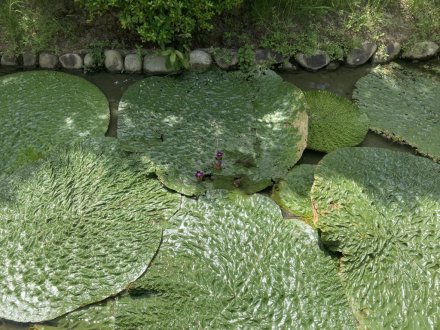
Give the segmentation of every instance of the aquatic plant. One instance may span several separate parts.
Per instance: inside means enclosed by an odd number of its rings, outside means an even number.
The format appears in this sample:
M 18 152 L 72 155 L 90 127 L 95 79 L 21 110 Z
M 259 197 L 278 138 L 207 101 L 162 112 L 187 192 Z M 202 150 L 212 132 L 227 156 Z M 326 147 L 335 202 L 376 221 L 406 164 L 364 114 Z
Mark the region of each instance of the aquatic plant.
M 367 114 L 371 121 L 370 129 L 395 141 L 409 144 L 418 150 L 421 154 L 426 155 L 438 161 L 440 160 L 440 80 L 433 75 L 403 67 L 394 63 L 389 65 L 376 67 L 372 72 L 358 81 L 353 96 L 362 111 Z
M 164 240 L 158 255 L 145 275 L 130 287 L 129 294 L 89 310 L 78 311 L 56 322 L 60 330 L 76 324 L 86 328 L 92 323 L 97 329 L 103 319 L 105 329 L 185 329 L 195 327 L 205 329 L 256 328 L 261 329 L 273 328 L 300 329 L 320 328 L 327 329 L 355 329 L 355 322 L 342 286 L 337 276 L 336 264 L 332 258 L 320 249 L 316 232 L 309 226 L 303 223 L 284 219 L 275 203 L 265 196 L 257 195 L 249 196 L 221 191 L 211 191 L 197 200 L 186 198 L 180 211 L 171 219 L 169 228 L 164 231 Z M 101 313 L 109 313 L 110 317 L 103 317 Z
M 401 329 L 405 328 L 420 329 L 437 328 L 440 323 L 439 277 L 440 261 L 437 254 L 440 249 L 439 233 L 440 219 L 440 165 L 428 159 L 408 154 L 377 148 L 344 148 L 329 154 L 320 162 L 315 171 L 315 180 L 311 193 L 317 212 L 316 223 L 321 232 L 322 241 L 328 248 L 341 254 L 340 272 L 348 297 L 361 328 L 372 329 Z
M 70 148 L 61 148 L 47 160 L 20 170 L 1 181 L 2 192 L 0 196 L 0 253 L 2 257 L 2 266 L 0 270 L 0 318 L 21 322 L 38 322 L 52 319 L 85 305 L 100 301 L 125 289 L 145 271 L 159 247 L 162 237 L 161 223 L 177 210 L 180 197 L 166 191 L 156 179 L 149 179 L 150 172 L 134 158 L 119 153 L 111 141 L 78 145 Z
M 60 72 L 48 71 L 34 71 L 30 72 L 23 72 L 2 76 L 0 80 L 0 134 L 2 141 L 0 148 L 0 174 L 8 174 L 22 165 L 45 157 L 58 144 L 77 141 L 88 136 L 104 135 L 107 129 L 109 121 L 109 113 L 108 102 L 104 94 L 95 86 L 82 78 Z
M 312 225 L 313 214 L 311 201 L 310 192 L 314 179 L 314 174 L 315 166 L 308 164 L 301 164 L 291 169 L 285 178 L 273 186 L 271 197 L 283 210 L 288 212 L 293 215 L 298 217 Z
M 252 76 L 236 72 L 229 73 L 212 71 L 204 74 L 189 73 L 180 77 L 149 77 L 131 86 L 122 97 L 119 108 L 118 137 L 126 150 L 143 153 L 145 160 L 154 164 L 158 177 L 167 187 L 187 195 L 197 195 L 209 188 L 235 189 L 237 187 L 249 193 L 258 191 L 272 184 L 272 180 L 278 180 L 284 177 L 287 172 L 299 159 L 306 145 L 307 121 L 303 94 L 299 89 L 285 82 L 275 73 L 268 71 Z M 221 150 L 222 156 L 213 162 L 212 150 Z M 205 180 L 199 180 L 193 175 L 197 171 L 205 172 Z
M 324 152 L 330 152 L 339 148 L 353 146 L 360 144 L 364 139 L 368 131 L 369 122 L 368 117 L 359 110 L 357 106 L 347 99 L 327 91 L 306 91 L 305 95 L 308 107 L 309 121 L 309 131 L 307 144 L 307 148 Z

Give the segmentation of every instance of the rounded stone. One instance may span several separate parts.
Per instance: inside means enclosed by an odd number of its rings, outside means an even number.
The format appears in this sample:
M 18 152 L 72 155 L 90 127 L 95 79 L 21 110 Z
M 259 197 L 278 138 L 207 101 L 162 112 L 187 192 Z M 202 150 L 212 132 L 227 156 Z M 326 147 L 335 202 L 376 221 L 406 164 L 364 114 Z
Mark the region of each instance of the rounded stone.
M 431 58 L 431 57 L 435 56 L 439 49 L 439 45 L 434 42 L 428 41 L 424 41 L 416 43 L 407 49 L 405 49 L 402 55 L 402 58 L 406 59 L 415 60 L 423 60 Z
M 285 60 L 286 58 L 281 54 L 270 49 L 257 49 L 255 52 L 255 60 L 256 64 L 260 65 L 264 65 L 271 64 L 269 65 L 282 64 Z
M 339 68 L 341 64 L 341 62 L 339 61 L 333 61 L 329 63 L 330 64 L 326 66 L 326 70 L 331 71 L 333 71 Z
M 124 63 L 125 70 L 126 72 L 137 73 L 141 73 L 142 71 L 142 58 L 137 54 L 129 54 L 125 56 Z
M 36 67 L 37 63 L 37 55 L 31 52 L 27 52 L 23 54 L 23 66 L 28 68 L 32 68 Z
M 174 72 L 176 72 L 176 70 L 167 67 L 166 62 L 166 58 L 165 56 L 155 55 L 146 55 L 144 58 L 143 64 L 143 68 L 145 73 L 156 74 L 168 74 Z
M 105 59 L 104 64 L 107 70 L 111 72 L 120 72 L 124 70 L 124 65 L 122 56 L 120 52 L 116 50 L 105 50 L 104 53 Z
M 330 63 L 330 56 L 324 51 L 320 50 L 316 50 L 313 54 L 307 55 L 308 54 L 299 53 L 295 55 L 295 60 L 303 67 L 308 70 L 312 71 L 316 71 L 325 67 Z
M 298 69 L 298 65 L 297 67 L 296 63 L 293 63 L 288 60 L 286 60 L 280 65 L 279 70 L 280 70 L 287 73 L 292 72 L 296 72 Z
M 236 50 L 228 49 L 220 49 L 212 53 L 215 62 L 217 66 L 224 70 L 230 70 L 236 67 L 238 63 L 238 55 Z
M 375 54 L 372 57 L 371 61 L 375 64 L 381 64 L 386 63 L 391 61 L 397 57 L 401 51 L 401 44 L 398 42 L 395 41 L 384 44 L 382 47 L 379 47 Z
M 366 41 L 361 44 L 358 48 L 354 48 L 350 50 L 346 57 L 346 63 L 350 66 L 359 66 L 365 64 L 372 56 L 376 51 L 377 50 L 377 46 L 375 43 Z
M 14 66 L 18 65 L 17 57 L 13 55 L 4 54 L 1 58 L 1 62 L 0 60 L 1 65 L 8 66 Z
M 192 52 L 191 50 L 189 57 L 189 61 L 190 69 L 194 71 L 202 72 L 206 71 L 211 67 L 212 63 L 212 58 L 210 54 L 202 50 L 193 50 Z
M 96 66 L 95 61 L 95 60 L 92 55 L 93 54 L 87 53 L 84 57 L 84 67 L 87 68 L 92 68 Z
M 53 54 L 45 53 L 40 53 L 39 56 L 39 66 L 42 68 L 49 69 L 53 69 L 57 68 L 59 64 L 59 60 L 57 56 Z
M 61 64 L 63 68 L 68 69 L 82 69 L 83 65 L 83 60 L 81 56 L 77 54 L 70 53 L 62 55 L 59 59 Z

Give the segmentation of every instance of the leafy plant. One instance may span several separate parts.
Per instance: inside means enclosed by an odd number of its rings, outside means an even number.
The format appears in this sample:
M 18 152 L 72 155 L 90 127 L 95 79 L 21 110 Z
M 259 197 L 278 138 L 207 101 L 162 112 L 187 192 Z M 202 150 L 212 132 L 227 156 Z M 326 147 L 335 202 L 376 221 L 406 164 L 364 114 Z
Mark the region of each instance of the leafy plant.
M 166 191 L 156 179 L 147 179 L 150 172 L 134 158 L 128 158 L 117 150 L 113 140 L 103 138 L 69 148 L 60 148 L 48 160 L 33 167 L 22 170 L 2 181 L 0 186 L 8 191 L 0 200 L 0 232 L 9 239 L 1 241 L 0 250 L 4 263 L 0 271 L 1 298 L 0 303 L 0 318 L 21 322 L 39 322 L 52 319 L 85 305 L 100 301 L 123 290 L 146 270 L 161 243 L 162 235 L 161 223 L 176 210 L 180 198 Z
M 314 150 L 325 152 L 330 152 L 342 147 L 354 146 L 361 143 L 364 139 L 368 131 L 369 123 L 367 115 L 359 110 L 356 104 L 345 98 L 327 91 L 306 91 L 305 95 L 308 107 L 309 121 L 309 132 L 308 136 L 307 147 Z
M 440 324 L 440 307 L 437 294 L 440 290 L 438 259 L 440 244 L 438 238 L 438 230 L 440 218 L 440 165 L 426 158 L 379 148 L 343 148 L 325 156 L 316 168 L 314 184 L 311 193 L 316 212 L 315 218 L 323 243 L 331 250 L 341 254 L 339 271 L 350 302 L 359 323 L 359 328 L 372 329 L 431 328 Z
M 226 10 L 240 5 L 242 0 L 213 1 L 207 0 L 203 0 L 196 3 L 189 0 L 182 1 L 170 0 L 150 1 L 144 0 L 140 1 L 110 0 L 76 0 L 93 15 L 109 11 L 115 12 L 118 16 L 120 22 L 123 27 L 135 31 L 143 41 L 153 42 L 159 45 L 163 48 L 167 45 L 178 42 L 180 44 L 187 44 L 194 32 L 212 29 L 212 18 Z
M 257 66 L 256 63 L 255 57 L 255 53 L 251 45 L 247 44 L 239 48 L 238 53 L 238 66 L 240 70 L 241 71 L 245 73 L 249 73 L 255 70 Z
M 170 221 L 169 229 L 164 231 L 163 243 L 155 261 L 146 273 L 129 288 L 129 294 L 88 309 L 72 313 L 54 323 L 61 329 L 69 329 L 74 323 L 87 330 L 92 324 L 95 328 L 116 329 L 186 329 L 190 328 L 213 329 L 269 329 L 273 328 L 300 329 L 320 328 L 327 329 L 355 329 L 355 321 L 338 277 L 335 261 L 320 248 L 318 235 L 306 224 L 283 219 L 279 208 L 267 197 L 260 195 L 249 196 L 221 191 L 212 191 L 196 200 L 185 198 L 181 209 Z
M 104 94 L 95 86 L 84 79 L 60 72 L 38 71 L 31 71 L 7 75 L 0 77 L 0 121 L 7 124 L 0 126 L 0 135 L 3 136 L 0 153 L 5 156 L 0 157 L 0 174 L 9 174 L 22 165 L 47 155 L 57 144 L 80 140 L 91 135 L 104 135 L 107 129 L 109 121 L 108 101 Z
M 386 136 L 398 142 L 406 143 L 415 147 L 419 152 L 440 161 L 440 120 L 440 110 L 438 106 L 440 102 L 440 88 L 439 81 L 436 76 L 402 67 L 394 63 L 389 65 L 377 67 L 369 74 L 358 81 L 353 96 L 360 108 L 371 120 L 370 129 Z
M 49 51 L 57 51 L 56 42 L 62 38 L 71 40 L 75 39 L 72 22 L 68 19 L 60 20 L 59 7 L 55 4 L 59 1 L 51 0 L 40 0 L 36 1 L 26 0 L 4 0 L 0 2 L 0 41 L 7 45 L 6 52 L 12 54 L 17 54 L 31 50 L 34 52 L 38 52 L 42 50 Z
M 286 177 L 274 185 L 271 196 L 274 201 L 284 210 L 313 226 L 313 210 L 310 197 L 310 192 L 314 179 L 315 165 L 301 164 L 290 170 Z
M 186 52 L 183 52 L 173 48 L 169 48 L 161 52 L 161 55 L 166 56 L 166 64 L 167 68 L 176 70 L 184 68 L 185 69 L 189 69 L 189 59 L 188 50 L 186 47 Z
M 307 131 L 307 116 L 302 92 L 290 84 L 283 82 L 281 77 L 270 71 L 252 75 L 235 72 L 230 73 L 213 71 L 203 74 L 189 73 L 179 77 L 151 77 L 130 86 L 121 99 L 118 120 L 118 136 L 126 150 L 144 153 L 145 159 L 154 164 L 159 178 L 167 187 L 187 195 L 198 195 L 211 188 L 235 189 L 239 188 L 249 193 L 261 190 L 285 175 L 287 171 L 300 157 L 304 149 Z M 215 168 L 217 151 L 223 152 L 222 169 Z M 203 180 L 195 176 L 198 171 L 203 173 Z

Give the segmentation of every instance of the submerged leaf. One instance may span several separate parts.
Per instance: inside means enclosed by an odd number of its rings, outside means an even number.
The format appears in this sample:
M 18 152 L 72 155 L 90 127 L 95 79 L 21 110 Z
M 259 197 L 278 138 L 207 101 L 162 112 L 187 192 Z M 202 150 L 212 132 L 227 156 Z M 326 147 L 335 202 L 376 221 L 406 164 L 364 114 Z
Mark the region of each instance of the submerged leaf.
M 318 212 L 317 226 L 322 232 L 322 241 L 333 250 L 342 253 L 341 274 L 348 295 L 361 326 L 370 329 L 438 329 L 440 325 L 440 261 L 439 257 L 440 245 L 440 166 L 428 159 L 398 152 L 375 148 L 348 148 L 338 150 L 324 157 L 315 170 L 315 181 L 311 193 Z
M 20 166 L 42 158 L 53 148 L 58 144 L 77 141 L 87 136 L 104 136 L 109 122 L 109 113 L 108 102 L 104 94 L 95 86 L 82 78 L 60 72 L 50 71 L 32 71 L 6 75 L 0 78 L 0 135 L 2 139 L 0 149 L 0 174 L 11 173 Z
M 9 177 L 6 183 L 10 193 L 3 193 L 0 202 L 0 252 L 2 259 L 0 270 L 0 318 L 22 322 L 37 322 L 52 319 L 85 305 L 99 301 L 122 291 L 145 271 L 160 245 L 162 233 L 161 224 L 177 208 L 179 197 L 166 191 L 156 180 L 148 178 L 149 173 L 133 159 L 129 159 L 115 150 L 111 142 L 102 143 L 101 148 L 97 145 L 80 145 L 60 151 L 51 158 L 37 165 L 33 165 L 33 170 L 20 171 Z
M 302 164 L 294 167 L 287 175 L 286 178 L 274 185 L 271 197 L 281 208 L 291 214 L 299 217 L 303 220 L 312 225 L 313 214 L 310 196 L 310 191 L 313 184 L 315 165 Z
M 330 152 L 339 148 L 353 146 L 360 144 L 364 139 L 368 131 L 369 120 L 367 116 L 359 110 L 357 106 L 347 99 L 327 91 L 306 91 L 305 96 L 307 101 L 309 118 L 309 130 L 307 148 L 324 152 Z
M 143 152 L 146 158 L 157 166 L 157 173 L 161 181 L 170 188 L 187 195 L 201 194 L 206 188 L 241 189 L 249 193 L 261 190 L 272 183 L 271 179 L 280 180 L 300 157 L 306 145 L 307 123 L 303 94 L 298 88 L 282 81 L 280 77 L 269 71 L 261 75 L 249 76 L 236 72 L 232 73 L 210 72 L 203 74 L 190 73 L 181 77 L 150 77 L 130 87 L 122 98 L 119 109 L 118 136 L 126 145 L 127 150 Z M 222 150 L 224 154 L 220 170 L 216 163 L 215 154 L 216 150 Z M 205 174 L 204 180 L 197 180 L 194 175 L 198 170 Z
M 394 63 L 389 65 L 377 67 L 369 74 L 358 81 L 353 96 L 362 111 L 367 114 L 371 121 L 370 128 L 374 131 L 384 135 L 396 141 L 404 142 L 414 147 L 421 153 L 439 161 L 440 153 L 440 80 L 432 75 L 405 68 Z

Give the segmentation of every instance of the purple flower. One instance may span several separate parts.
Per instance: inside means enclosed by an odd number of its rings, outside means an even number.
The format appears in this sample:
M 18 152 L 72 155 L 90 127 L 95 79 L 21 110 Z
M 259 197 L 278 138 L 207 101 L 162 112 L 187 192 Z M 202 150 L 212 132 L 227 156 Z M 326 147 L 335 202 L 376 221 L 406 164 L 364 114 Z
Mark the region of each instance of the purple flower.
M 195 176 L 198 181 L 202 181 L 204 177 L 204 173 L 201 171 L 196 171 Z
M 216 160 L 222 160 L 224 153 L 221 151 L 217 151 L 217 152 L 215 156 Z

